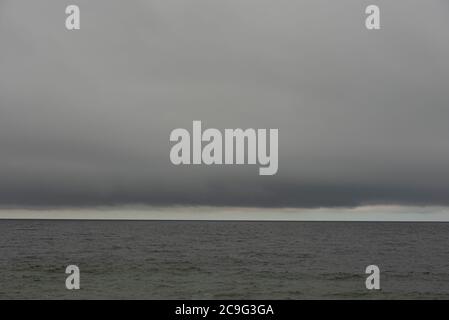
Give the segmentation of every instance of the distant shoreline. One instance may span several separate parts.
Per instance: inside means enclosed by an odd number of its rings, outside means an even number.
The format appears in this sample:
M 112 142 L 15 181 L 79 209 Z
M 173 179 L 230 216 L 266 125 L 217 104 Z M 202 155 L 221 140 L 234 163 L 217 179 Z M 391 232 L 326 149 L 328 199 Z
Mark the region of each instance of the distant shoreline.
M 0 220 L 78 220 L 145 221 L 267 221 L 293 221 L 340 222 L 449 222 L 449 208 L 443 207 L 412 207 L 390 206 L 362 206 L 353 208 L 316 208 L 312 209 L 296 208 L 244 208 L 222 207 L 147 207 L 112 207 L 56 209 L 0 209 Z

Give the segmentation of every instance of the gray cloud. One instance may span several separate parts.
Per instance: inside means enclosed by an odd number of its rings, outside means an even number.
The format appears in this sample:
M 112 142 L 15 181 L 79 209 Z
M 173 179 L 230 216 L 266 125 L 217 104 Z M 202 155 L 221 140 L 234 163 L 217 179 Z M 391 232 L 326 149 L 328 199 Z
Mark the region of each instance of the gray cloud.
M 292 206 L 305 207 L 383 204 L 449 205 L 449 22 L 447 1 L 374 1 L 381 6 L 381 31 L 369 32 L 364 27 L 364 7 L 373 1 L 278 1 L 268 0 L 236 1 L 134 1 L 128 5 L 121 1 L 14 1 L 0 1 L 0 204 L 8 206 L 77 206 L 131 204 L 181 205 Z M 257 166 L 173 166 L 169 160 L 169 134 L 173 128 L 191 128 L 192 120 L 202 120 L 204 126 L 219 128 L 279 128 L 279 173 L 274 176 L 258 176 Z M 64 29 L 65 6 L 73 3 L 81 6 L 81 31 L 69 32 Z

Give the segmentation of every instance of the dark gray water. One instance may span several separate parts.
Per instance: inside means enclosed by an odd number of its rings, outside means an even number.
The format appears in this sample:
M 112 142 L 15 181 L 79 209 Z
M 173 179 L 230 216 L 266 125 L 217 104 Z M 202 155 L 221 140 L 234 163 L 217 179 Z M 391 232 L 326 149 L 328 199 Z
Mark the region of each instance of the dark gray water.
M 361 298 L 366 299 L 449 298 L 449 223 L 367 223 L 335 222 L 218 222 L 120 221 L 36 221 L 0 220 L 0 298 L 115 298 L 174 299 L 258 299 Z M 371 264 L 379 265 L 381 272 L 381 291 L 368 291 L 365 287 L 365 267 Z M 81 271 L 81 290 L 70 291 L 65 288 L 65 267 L 70 264 L 77 264 Z

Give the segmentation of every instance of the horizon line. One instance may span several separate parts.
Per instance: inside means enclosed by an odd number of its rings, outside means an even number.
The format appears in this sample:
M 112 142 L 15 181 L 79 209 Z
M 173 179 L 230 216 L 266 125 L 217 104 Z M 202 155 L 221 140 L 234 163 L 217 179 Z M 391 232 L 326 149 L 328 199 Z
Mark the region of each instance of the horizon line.
M 255 221 L 314 222 L 409 222 L 449 222 L 449 207 L 439 206 L 412 206 L 390 205 L 366 205 L 350 208 L 332 208 L 328 207 L 316 208 L 282 208 L 228 207 L 192 206 L 156 207 L 152 206 L 128 206 L 106 207 L 72 208 L 0 208 L 0 220 L 50 220 L 135 221 L 250 221 Z

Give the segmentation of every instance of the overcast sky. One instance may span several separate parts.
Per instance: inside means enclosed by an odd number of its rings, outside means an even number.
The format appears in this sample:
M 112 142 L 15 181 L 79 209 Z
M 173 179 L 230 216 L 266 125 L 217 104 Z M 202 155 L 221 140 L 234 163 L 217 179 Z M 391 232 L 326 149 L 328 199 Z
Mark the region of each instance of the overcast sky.
M 326 207 L 383 204 L 448 206 L 449 202 L 449 4 L 447 0 L 359 1 L 239 0 L 121 1 L 101 0 L 45 1 L 0 0 L 0 206 L 23 207 L 121 205 L 126 204 L 285 207 Z M 169 160 L 171 131 L 176 128 L 191 128 L 193 120 L 201 120 L 205 128 L 279 128 L 279 172 L 273 176 L 258 176 L 258 166 L 173 166 Z M 377 3 L 381 9 L 381 31 L 367 31 L 364 24 L 365 6 Z M 65 30 L 65 6 L 78 3 L 81 10 L 81 31 Z

